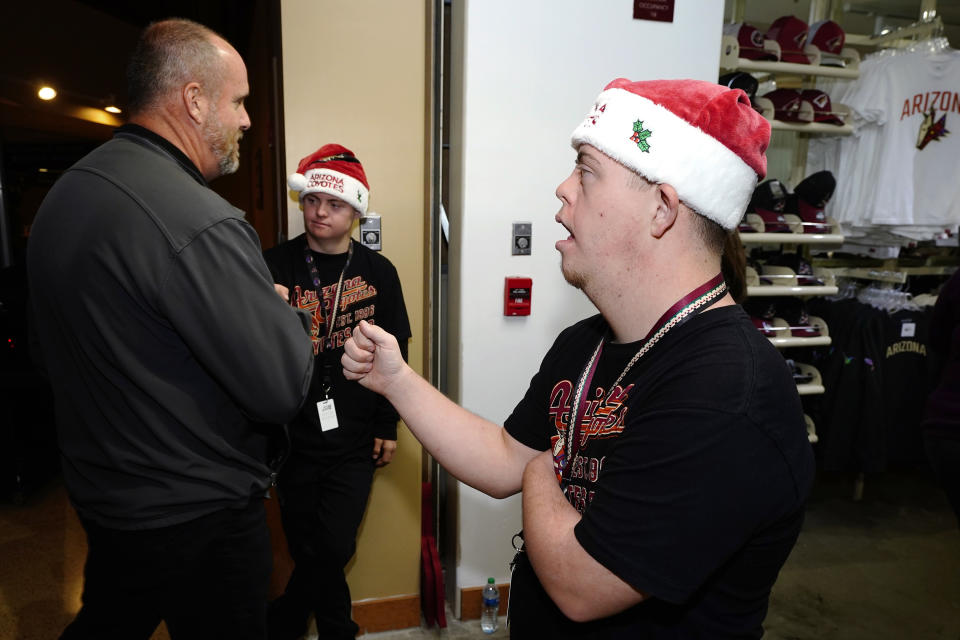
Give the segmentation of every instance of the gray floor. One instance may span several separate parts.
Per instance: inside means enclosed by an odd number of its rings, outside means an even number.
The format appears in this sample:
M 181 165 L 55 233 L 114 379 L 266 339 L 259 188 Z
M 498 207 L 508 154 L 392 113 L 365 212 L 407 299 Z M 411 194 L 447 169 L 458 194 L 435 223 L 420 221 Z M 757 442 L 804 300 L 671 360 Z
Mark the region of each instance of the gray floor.
M 803 531 L 775 586 L 765 626 L 767 640 L 960 640 L 960 531 L 944 496 L 926 472 L 916 471 L 867 476 L 861 501 L 853 500 L 853 476 L 819 473 Z M 71 617 L 62 608 L 61 593 L 77 592 L 84 553 L 81 531 L 59 485 L 54 484 L 34 493 L 24 506 L 0 503 L 0 639 L 43 640 L 56 637 Z M 370 634 L 363 637 L 380 640 L 509 637 L 504 625 L 490 637 L 482 633 L 477 620 L 459 622 L 448 612 L 448 627 L 442 630 L 417 628 Z M 161 629 L 154 638 L 167 637 Z
M 820 473 L 810 502 L 804 530 L 775 587 L 765 625 L 767 640 L 960 640 L 960 533 L 956 520 L 940 490 L 926 472 L 917 470 L 866 476 L 861 500 L 854 500 L 854 475 Z M 478 621 L 460 622 L 448 614 L 448 629 L 413 629 L 365 635 L 378 640 L 509 637 L 502 625 L 495 636 L 482 634 Z

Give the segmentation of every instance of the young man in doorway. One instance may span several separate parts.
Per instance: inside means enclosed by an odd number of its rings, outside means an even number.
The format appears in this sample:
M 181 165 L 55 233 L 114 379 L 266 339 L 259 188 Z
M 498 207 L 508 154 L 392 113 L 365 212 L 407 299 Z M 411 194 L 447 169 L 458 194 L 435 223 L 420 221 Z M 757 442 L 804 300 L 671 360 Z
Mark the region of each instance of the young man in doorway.
M 344 378 L 340 364 L 344 343 L 361 320 L 377 324 L 398 337 L 403 361 L 411 333 L 397 270 L 387 258 L 351 239 L 352 226 L 367 210 L 370 188 L 362 165 L 350 149 L 330 143 L 303 159 L 288 183 L 299 195 L 305 233 L 264 253 L 265 258 L 282 295 L 288 295 L 291 305 L 312 315 L 312 334 L 316 364 L 308 401 L 290 425 L 291 452 L 279 475 L 278 488 L 284 529 L 295 567 L 283 595 L 271 604 L 269 612 L 270 640 L 293 640 L 305 633 L 309 615 L 313 613 L 321 638 L 353 638 L 359 629 L 351 618 L 351 597 L 343 570 L 354 554 L 357 531 L 365 510 L 375 469 L 390 463 L 397 447 L 397 412 L 382 396 Z

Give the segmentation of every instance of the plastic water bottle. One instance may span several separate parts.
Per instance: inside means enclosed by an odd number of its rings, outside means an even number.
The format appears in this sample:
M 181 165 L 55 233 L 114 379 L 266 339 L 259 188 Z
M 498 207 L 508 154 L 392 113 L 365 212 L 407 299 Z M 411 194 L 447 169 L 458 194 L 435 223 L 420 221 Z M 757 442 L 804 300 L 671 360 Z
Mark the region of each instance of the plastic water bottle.
M 499 600 L 499 592 L 495 584 L 494 578 L 490 577 L 487 584 L 482 590 L 483 605 L 481 617 L 481 628 L 484 633 L 491 634 L 497 630 L 498 626 Z

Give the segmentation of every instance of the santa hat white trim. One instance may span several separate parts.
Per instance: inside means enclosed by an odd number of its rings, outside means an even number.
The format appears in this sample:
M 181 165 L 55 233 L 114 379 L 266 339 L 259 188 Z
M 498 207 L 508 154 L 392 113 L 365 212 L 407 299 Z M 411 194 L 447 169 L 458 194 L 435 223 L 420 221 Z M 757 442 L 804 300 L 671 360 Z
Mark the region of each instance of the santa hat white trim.
M 346 202 L 359 212 L 361 216 L 366 214 L 369 197 L 369 190 L 361 181 L 342 173 L 323 168 L 307 170 L 306 174 L 292 173 L 288 178 L 288 185 L 294 191 L 299 192 L 299 199 L 302 203 L 303 196 L 310 193 L 325 193 L 336 197 Z
M 676 189 L 681 200 L 696 211 L 729 230 L 737 227 L 757 183 L 757 174 L 743 159 L 715 138 L 668 110 L 641 96 L 621 88 L 612 88 L 600 94 L 591 112 L 573 132 L 571 143 L 576 150 L 581 144 L 589 144 L 628 168 L 642 175 L 652 182 L 669 184 Z M 645 152 L 631 135 L 637 122 L 642 123 L 643 141 L 650 147 Z

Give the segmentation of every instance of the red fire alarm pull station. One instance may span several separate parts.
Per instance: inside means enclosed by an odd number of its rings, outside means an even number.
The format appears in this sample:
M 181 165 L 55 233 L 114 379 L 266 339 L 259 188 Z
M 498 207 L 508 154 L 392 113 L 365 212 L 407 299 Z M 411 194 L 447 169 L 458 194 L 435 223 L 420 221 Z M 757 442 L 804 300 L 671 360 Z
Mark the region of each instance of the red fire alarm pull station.
M 530 315 L 531 303 L 532 279 L 527 277 L 505 277 L 504 300 L 504 316 L 525 316 Z

